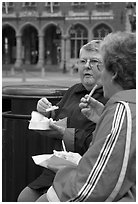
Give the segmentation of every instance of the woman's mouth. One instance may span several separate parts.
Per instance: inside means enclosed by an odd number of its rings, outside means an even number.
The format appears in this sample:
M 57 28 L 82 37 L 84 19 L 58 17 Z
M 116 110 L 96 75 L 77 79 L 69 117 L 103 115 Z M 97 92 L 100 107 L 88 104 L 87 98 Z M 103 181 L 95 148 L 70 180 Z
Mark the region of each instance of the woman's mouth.
M 93 77 L 93 75 L 89 73 L 85 73 L 84 76 L 87 77 Z

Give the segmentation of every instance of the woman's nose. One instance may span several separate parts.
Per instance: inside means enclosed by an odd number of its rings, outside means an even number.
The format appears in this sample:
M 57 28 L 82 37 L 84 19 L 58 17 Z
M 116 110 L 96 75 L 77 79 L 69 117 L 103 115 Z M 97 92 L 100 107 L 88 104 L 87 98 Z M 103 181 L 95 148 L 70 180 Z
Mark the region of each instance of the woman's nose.
M 85 65 L 85 67 L 91 69 L 89 61 L 87 61 Z

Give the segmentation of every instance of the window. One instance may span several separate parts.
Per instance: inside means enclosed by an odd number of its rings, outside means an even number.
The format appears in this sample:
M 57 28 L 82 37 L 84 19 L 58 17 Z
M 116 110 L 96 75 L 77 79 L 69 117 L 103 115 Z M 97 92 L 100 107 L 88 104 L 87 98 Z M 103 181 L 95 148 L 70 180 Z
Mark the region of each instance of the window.
M 72 6 L 85 5 L 88 3 L 86 2 L 72 2 Z
M 14 3 L 12 2 L 2 2 L 2 9 L 3 13 L 9 13 L 13 12 Z
M 81 25 L 76 25 L 72 28 L 74 29 L 70 29 L 70 35 L 71 51 L 71 58 L 79 58 L 79 54 L 80 50 L 81 47 L 88 42 L 88 33 L 86 29 L 87 28 L 85 28 Z
M 103 5 L 110 5 L 112 3 L 110 2 L 96 2 L 97 7 L 98 6 Z
M 136 7 L 136 2 L 128 2 L 127 4 L 126 2 L 126 7 L 127 9 L 131 9 L 135 7 Z
M 51 13 L 55 12 L 59 10 L 60 3 L 58 2 L 47 2 L 46 1 L 45 6 L 48 12 L 49 10 Z
M 110 7 L 111 3 L 112 2 L 96 2 L 95 4 L 97 8 L 102 8 L 102 9 Z
M 59 2 L 47 2 L 46 1 L 45 6 L 48 7 L 54 6 L 55 7 L 59 7 Z
M 12 2 L 2 2 L 2 6 L 4 7 L 8 6 L 9 7 L 13 7 L 14 5 L 14 3 Z
M 35 2 L 23 2 L 23 7 L 36 7 L 37 3 Z
M 99 25 L 95 28 L 93 32 L 94 36 L 94 39 L 103 39 L 107 34 L 112 32 L 111 28 L 104 24 L 101 24 Z
M 84 9 L 86 7 L 87 3 L 88 2 L 72 2 L 71 6 L 75 9 Z

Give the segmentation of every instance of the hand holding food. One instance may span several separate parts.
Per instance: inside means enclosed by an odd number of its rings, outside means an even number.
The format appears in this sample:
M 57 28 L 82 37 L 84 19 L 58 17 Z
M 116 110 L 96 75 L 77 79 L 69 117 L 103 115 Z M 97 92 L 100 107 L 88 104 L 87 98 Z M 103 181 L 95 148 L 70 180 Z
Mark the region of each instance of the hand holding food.
M 65 129 L 67 125 L 66 123 L 67 119 L 66 117 L 65 119 L 57 121 L 56 122 L 50 119 L 49 124 L 50 128 L 51 128 L 58 131 L 61 135 L 64 135 Z
M 81 112 L 90 120 L 96 123 L 97 123 L 101 115 L 104 108 L 104 105 L 98 101 L 91 97 L 90 97 L 88 101 L 88 99 L 89 95 L 84 95 L 86 96 L 82 98 L 80 103 L 79 106 L 81 108 Z
M 56 130 L 60 132 L 59 129 L 59 128 L 63 130 L 64 132 L 67 125 L 67 118 L 60 119 L 57 121 L 53 121 L 53 120 L 51 117 L 50 119 L 46 117 L 40 113 L 36 111 L 32 111 L 31 115 L 31 119 L 29 125 L 29 129 L 40 130 L 50 130 L 51 128 Z
M 47 98 L 44 97 L 40 99 L 37 104 L 37 111 L 41 113 L 45 113 L 46 111 L 46 109 L 50 108 L 52 106 L 51 102 L 49 102 Z

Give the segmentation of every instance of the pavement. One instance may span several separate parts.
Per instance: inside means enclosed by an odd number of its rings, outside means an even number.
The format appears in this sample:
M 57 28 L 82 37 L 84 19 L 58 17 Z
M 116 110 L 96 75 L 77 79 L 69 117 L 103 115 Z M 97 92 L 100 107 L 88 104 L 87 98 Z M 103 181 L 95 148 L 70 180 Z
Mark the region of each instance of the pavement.
M 80 82 L 79 76 L 78 73 L 74 73 L 66 72 L 68 73 L 56 72 L 46 72 L 44 73 L 36 71 L 30 72 L 29 71 L 22 73 L 16 72 L 12 73 L 11 71 L 2 71 L 2 86 L 7 86 L 26 84 L 37 84 L 54 85 L 59 85 L 63 86 L 70 87 L 74 84 Z

